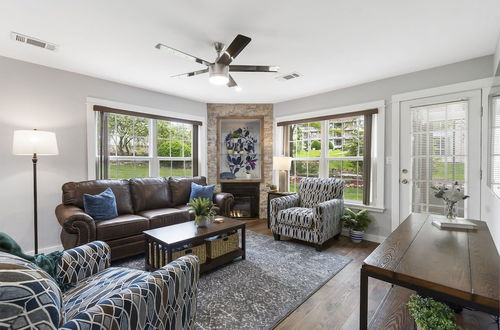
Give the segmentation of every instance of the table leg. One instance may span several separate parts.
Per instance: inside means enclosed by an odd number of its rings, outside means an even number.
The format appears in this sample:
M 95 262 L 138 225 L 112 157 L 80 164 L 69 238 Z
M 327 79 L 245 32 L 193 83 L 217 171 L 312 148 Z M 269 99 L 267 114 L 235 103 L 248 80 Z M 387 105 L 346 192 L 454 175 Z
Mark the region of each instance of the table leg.
M 167 264 L 171 262 L 172 260 L 172 248 L 169 246 L 167 246 Z
M 241 239 L 242 245 L 243 254 L 242 256 L 242 260 L 245 260 L 246 258 L 246 230 L 244 225 L 241 230 L 242 240 Z
M 359 329 L 361 330 L 365 330 L 367 329 L 368 307 L 368 276 L 365 270 L 361 269 L 360 276 L 360 302 Z
M 150 254 L 149 243 L 149 239 L 147 238 L 145 238 L 145 249 L 144 247 L 145 255 L 145 259 L 144 257 L 145 263 L 145 270 L 148 271 L 150 270 L 149 264 Z

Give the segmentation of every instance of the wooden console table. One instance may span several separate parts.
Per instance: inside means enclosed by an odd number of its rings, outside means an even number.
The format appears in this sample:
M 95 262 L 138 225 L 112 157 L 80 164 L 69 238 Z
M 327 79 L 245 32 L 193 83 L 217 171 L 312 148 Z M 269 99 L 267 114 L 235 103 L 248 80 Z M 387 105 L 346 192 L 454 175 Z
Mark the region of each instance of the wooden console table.
M 499 270 L 500 258 L 485 221 L 472 221 L 478 225 L 477 231 L 460 231 L 440 230 L 432 225 L 428 214 L 415 214 L 410 215 L 394 232 L 365 259 L 361 268 L 360 283 L 360 329 L 367 329 L 368 289 L 368 276 L 400 286 L 408 288 L 429 296 L 498 316 L 499 312 Z

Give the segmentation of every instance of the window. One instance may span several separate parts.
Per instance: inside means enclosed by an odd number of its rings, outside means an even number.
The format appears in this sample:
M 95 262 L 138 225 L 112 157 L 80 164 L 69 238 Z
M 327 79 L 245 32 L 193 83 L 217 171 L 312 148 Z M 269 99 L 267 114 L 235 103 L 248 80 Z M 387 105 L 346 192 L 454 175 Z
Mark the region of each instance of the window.
M 331 177 L 341 179 L 345 181 L 344 199 L 349 203 L 356 204 L 373 205 L 373 199 L 371 195 L 372 159 L 372 147 L 373 119 L 379 111 L 375 109 L 317 118 L 320 120 L 295 121 L 278 123 L 278 126 L 284 126 L 285 154 L 292 156 L 292 164 L 289 177 L 290 191 L 297 191 L 298 184 L 303 177 Z
M 98 156 L 97 169 L 98 177 L 102 179 L 126 179 L 136 177 L 188 177 L 197 175 L 197 132 L 198 126 L 193 124 L 168 120 L 155 116 L 151 118 L 142 116 L 136 113 L 128 114 L 124 111 L 114 112 L 99 110 L 103 107 L 95 106 L 99 111 L 98 130 Z
M 363 141 L 364 129 L 364 116 L 354 116 L 345 118 L 335 119 L 327 121 L 329 142 L 327 158 L 328 166 L 328 176 L 343 179 L 346 184 L 344 192 L 344 197 L 346 200 L 363 201 L 363 151 L 364 145 Z
M 319 170 L 321 154 L 321 128 L 322 122 L 311 122 L 309 123 L 303 123 L 293 124 L 289 126 L 289 133 L 290 139 L 289 144 L 290 156 L 293 158 L 290 173 L 290 191 L 297 191 L 297 186 L 301 178 L 308 177 L 319 177 Z
M 491 186 L 494 193 L 500 198 L 500 96 L 497 96 L 492 99 L 491 136 L 491 142 L 490 175 Z

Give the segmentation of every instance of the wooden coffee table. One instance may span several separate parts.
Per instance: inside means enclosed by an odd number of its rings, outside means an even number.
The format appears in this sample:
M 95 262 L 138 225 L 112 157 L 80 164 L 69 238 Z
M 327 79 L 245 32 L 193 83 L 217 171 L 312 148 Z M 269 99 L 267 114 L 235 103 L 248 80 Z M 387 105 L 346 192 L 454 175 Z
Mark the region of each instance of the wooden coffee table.
M 144 231 L 145 237 L 145 268 L 148 272 L 158 268 L 153 265 L 165 265 L 172 261 L 172 251 L 177 248 L 181 247 L 188 244 L 196 245 L 204 243 L 205 239 L 222 234 L 240 230 L 241 234 L 241 248 L 214 259 L 207 259 L 206 263 L 200 265 L 200 272 L 205 272 L 236 259 L 240 257 L 245 260 L 245 223 L 239 220 L 225 217 L 216 217 L 216 219 L 222 219 L 223 223 L 212 223 L 205 227 L 196 227 L 193 221 Z M 156 253 L 148 253 L 151 244 Z M 149 260 L 151 256 L 157 260 Z M 163 256 L 163 260 L 159 259 Z

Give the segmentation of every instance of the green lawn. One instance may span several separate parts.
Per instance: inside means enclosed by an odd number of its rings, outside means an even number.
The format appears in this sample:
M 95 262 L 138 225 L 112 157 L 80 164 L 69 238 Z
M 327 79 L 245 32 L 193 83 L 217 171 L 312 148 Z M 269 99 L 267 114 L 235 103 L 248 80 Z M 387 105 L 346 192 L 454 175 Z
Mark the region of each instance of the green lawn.
M 465 168 L 464 163 L 448 163 L 448 174 L 446 178 L 445 173 L 445 162 L 433 162 L 432 167 L 432 180 L 449 180 L 464 181 L 465 173 Z M 455 171 L 455 173 L 452 172 Z
M 144 177 L 149 177 L 149 167 L 145 165 L 126 165 L 110 164 L 109 175 L 109 179 L 124 179 Z M 172 176 L 177 177 L 188 177 L 192 176 L 191 169 L 182 169 L 172 168 L 174 169 L 166 168 L 160 168 L 160 177 L 168 177 Z
M 300 150 L 295 154 L 292 156 L 295 158 L 305 158 L 320 157 L 321 155 L 321 150 L 309 150 L 311 151 L 304 150 Z M 329 150 L 328 153 L 328 157 L 341 157 L 346 156 L 346 152 L 344 152 L 340 150 Z

